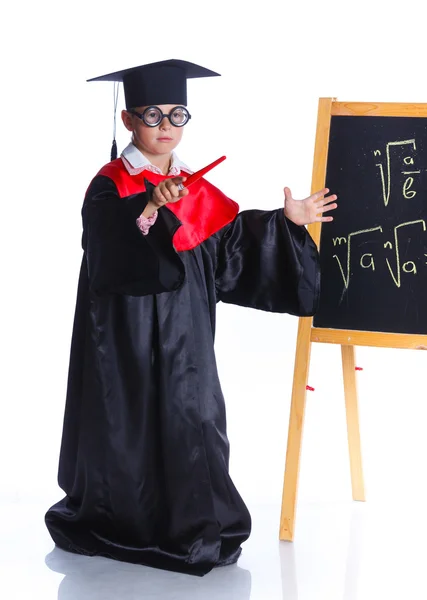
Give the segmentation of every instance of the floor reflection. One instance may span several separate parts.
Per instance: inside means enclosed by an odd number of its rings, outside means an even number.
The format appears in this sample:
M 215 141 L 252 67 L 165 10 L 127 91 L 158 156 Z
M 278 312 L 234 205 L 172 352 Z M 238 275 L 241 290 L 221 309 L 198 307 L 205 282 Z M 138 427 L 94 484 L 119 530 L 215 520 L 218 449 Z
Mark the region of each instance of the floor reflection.
M 295 547 L 293 543 L 279 542 L 279 550 L 281 569 L 282 592 L 283 600 L 298 600 L 298 592 L 296 568 L 295 553 Z
M 299 596 L 297 569 L 298 559 L 298 551 L 294 543 L 279 542 L 279 551 L 281 568 L 282 595 L 284 600 L 305 600 L 308 588 L 313 589 L 321 589 L 325 582 L 321 576 L 327 575 L 326 582 L 330 580 L 328 571 L 332 572 L 335 567 L 337 574 L 344 568 L 345 572 L 342 600 L 358 600 L 358 582 L 360 574 L 360 564 L 363 551 L 363 539 L 365 524 L 365 515 L 355 504 L 352 508 L 348 526 L 349 531 L 346 555 L 341 555 L 343 564 L 337 560 L 337 556 L 332 553 L 330 545 L 333 541 L 327 537 L 327 521 L 320 522 L 316 521 L 316 513 L 307 515 L 311 521 L 311 529 L 313 537 L 312 548 L 312 559 L 315 566 L 309 575 L 310 583 L 308 587 L 306 578 L 304 582 L 305 594 Z M 303 564 L 307 565 L 307 554 L 300 557 Z
M 216 569 L 202 578 L 164 571 L 147 567 L 120 562 L 100 557 L 89 557 L 68 553 L 56 547 L 46 556 L 45 563 L 51 570 L 65 575 L 58 589 L 58 600 L 93 600 L 99 598 L 103 600 L 137 599 L 188 600 L 249 600 L 251 595 L 251 573 L 235 565 Z

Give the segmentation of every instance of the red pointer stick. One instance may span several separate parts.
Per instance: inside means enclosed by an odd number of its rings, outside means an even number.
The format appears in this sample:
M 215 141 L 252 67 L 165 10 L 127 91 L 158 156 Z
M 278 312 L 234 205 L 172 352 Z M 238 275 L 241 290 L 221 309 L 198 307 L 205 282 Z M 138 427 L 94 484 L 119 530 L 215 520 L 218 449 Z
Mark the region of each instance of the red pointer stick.
M 213 162 L 190 176 L 185 182 L 178 185 L 178 188 L 181 190 L 187 187 L 196 181 L 200 178 L 206 173 L 225 160 L 227 156 L 222 156 L 222 157 Z

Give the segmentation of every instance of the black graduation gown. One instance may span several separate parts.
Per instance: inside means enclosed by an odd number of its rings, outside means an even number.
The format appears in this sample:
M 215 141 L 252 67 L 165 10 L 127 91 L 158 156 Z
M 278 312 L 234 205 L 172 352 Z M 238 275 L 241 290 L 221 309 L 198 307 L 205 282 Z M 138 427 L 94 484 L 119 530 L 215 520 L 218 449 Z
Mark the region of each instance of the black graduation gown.
M 83 207 L 83 250 L 72 342 L 58 481 L 67 496 L 49 509 L 44 520 L 55 543 L 66 551 L 99 556 L 202 576 L 217 566 L 235 563 L 251 528 L 251 517 L 229 474 L 229 451 L 224 400 L 217 371 L 214 349 L 216 303 L 220 301 L 257 309 L 303 316 L 312 316 L 317 308 L 320 281 L 317 249 L 305 228 L 296 226 L 285 218 L 283 208 L 271 211 L 247 210 L 192 250 L 176 253 L 171 238 L 181 223 L 166 206 L 159 210 L 158 218 L 147 236 L 143 236 L 134 222 L 146 205 L 149 191 L 120 198 L 113 180 L 99 174 L 88 189 Z

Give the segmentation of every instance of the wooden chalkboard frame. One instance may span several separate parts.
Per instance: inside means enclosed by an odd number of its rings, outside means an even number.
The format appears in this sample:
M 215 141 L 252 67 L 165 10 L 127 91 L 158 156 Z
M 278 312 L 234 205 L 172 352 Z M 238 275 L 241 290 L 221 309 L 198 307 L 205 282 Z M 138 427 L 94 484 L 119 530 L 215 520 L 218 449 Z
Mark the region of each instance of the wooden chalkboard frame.
M 280 523 L 280 540 L 293 542 L 294 536 L 301 449 L 311 348 L 312 342 L 337 344 L 341 345 L 343 376 L 353 500 L 365 501 L 365 492 L 361 452 L 357 386 L 355 367 L 355 345 L 412 349 L 427 349 L 427 335 L 420 335 L 320 328 L 313 327 L 313 318 L 304 317 L 299 319 L 295 359 L 293 384 L 288 432 L 286 460 Z M 320 98 L 319 102 L 311 188 L 312 193 L 325 187 L 331 116 L 360 116 L 427 117 L 427 103 L 423 104 L 348 102 L 339 102 L 334 98 Z M 309 231 L 318 247 L 320 246 L 321 223 L 315 223 L 308 226 Z

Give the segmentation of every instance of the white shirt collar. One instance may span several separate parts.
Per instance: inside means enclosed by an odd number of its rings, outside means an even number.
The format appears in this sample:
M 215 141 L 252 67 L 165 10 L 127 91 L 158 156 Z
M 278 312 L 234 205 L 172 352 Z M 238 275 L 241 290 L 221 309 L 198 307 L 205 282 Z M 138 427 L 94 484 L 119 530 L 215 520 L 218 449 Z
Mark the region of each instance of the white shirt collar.
M 121 158 L 125 167 L 130 175 L 136 175 L 146 170 L 159 174 L 162 174 L 161 170 L 157 167 L 151 164 L 150 162 L 138 148 L 131 142 L 123 151 L 121 154 Z M 185 171 L 189 174 L 193 173 L 185 163 L 183 163 L 173 151 L 171 157 L 171 166 L 168 175 L 173 176 L 178 176 L 181 171 Z

